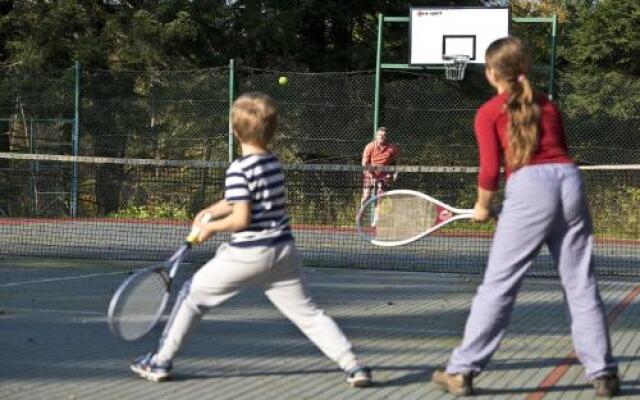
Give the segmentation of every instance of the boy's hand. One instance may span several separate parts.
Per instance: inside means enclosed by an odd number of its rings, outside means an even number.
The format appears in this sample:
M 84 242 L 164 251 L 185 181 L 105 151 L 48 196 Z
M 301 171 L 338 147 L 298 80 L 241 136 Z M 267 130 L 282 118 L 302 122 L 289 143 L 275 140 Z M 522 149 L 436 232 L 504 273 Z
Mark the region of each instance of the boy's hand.
M 212 236 L 213 232 L 210 227 L 209 223 L 212 218 L 212 210 L 208 209 L 204 209 L 197 214 L 192 223 L 192 231 L 197 231 L 198 234 L 194 241 L 195 245 L 201 243 L 205 241 Z
M 192 224 L 192 230 L 197 230 L 198 234 L 197 238 L 195 241 L 196 245 L 202 243 L 210 238 L 215 232 L 210 228 L 211 224 L 208 222 L 202 222 L 201 219 L 195 218 Z

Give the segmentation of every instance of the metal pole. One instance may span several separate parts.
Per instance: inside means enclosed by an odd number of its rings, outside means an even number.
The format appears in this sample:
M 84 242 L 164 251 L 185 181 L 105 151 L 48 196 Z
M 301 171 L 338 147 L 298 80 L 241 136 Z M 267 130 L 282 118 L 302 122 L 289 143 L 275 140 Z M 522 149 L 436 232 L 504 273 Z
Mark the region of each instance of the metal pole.
M 555 96 L 554 90 L 555 82 L 555 62 L 556 54 L 557 34 L 557 30 L 558 20 L 557 15 L 553 15 L 552 22 L 551 47 L 550 61 L 549 74 L 549 87 L 548 91 L 549 95 L 549 98 L 553 100 Z
M 375 140 L 375 134 L 378 128 L 379 121 L 380 105 L 380 97 L 381 75 L 381 61 L 383 45 L 382 46 L 383 34 L 383 28 L 384 16 L 381 12 L 378 16 L 378 25 L 377 44 L 375 76 L 374 97 L 374 104 L 373 127 L 373 136 Z
M 234 59 L 229 59 L 229 94 L 228 129 L 228 160 L 230 163 L 233 161 L 234 149 L 234 137 L 231 116 L 231 112 L 234 99 L 235 95 L 234 90 L 235 85 L 234 68 Z
M 75 61 L 74 66 L 74 79 L 75 83 L 74 96 L 74 114 L 72 138 L 72 156 L 79 156 L 79 135 L 80 113 L 80 90 L 81 66 L 79 61 Z M 78 207 L 78 166 L 76 160 L 72 164 L 72 178 L 71 187 L 70 210 L 70 215 L 73 217 L 77 217 Z

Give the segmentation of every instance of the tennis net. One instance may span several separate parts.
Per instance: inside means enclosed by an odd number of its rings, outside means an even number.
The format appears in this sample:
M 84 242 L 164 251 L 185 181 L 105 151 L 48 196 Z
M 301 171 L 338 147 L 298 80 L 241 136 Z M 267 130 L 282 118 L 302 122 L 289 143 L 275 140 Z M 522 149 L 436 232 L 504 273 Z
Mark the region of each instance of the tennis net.
M 160 260 L 166 258 L 188 233 L 191 218 L 201 208 L 221 198 L 224 186 L 225 162 L 176 160 L 132 159 L 13 153 L 0 153 L 0 255 L 108 259 Z M 483 272 L 491 241 L 492 226 L 458 221 L 434 235 L 409 245 L 395 248 L 377 248 L 358 237 L 353 227 L 362 192 L 362 170 L 358 165 L 284 165 L 287 182 L 289 214 L 305 266 L 467 273 Z M 608 166 L 581 166 L 589 194 L 596 235 L 596 271 L 602 275 L 640 276 L 640 165 Z M 459 208 L 471 208 L 475 199 L 476 168 L 461 167 L 400 166 L 387 168 L 399 174 L 391 188 L 419 190 Z M 226 233 L 197 248 L 191 255 L 191 262 L 201 262 L 211 257 L 217 245 L 230 238 Z M 543 249 L 530 273 L 534 275 L 556 275 L 556 270 L 547 251 Z

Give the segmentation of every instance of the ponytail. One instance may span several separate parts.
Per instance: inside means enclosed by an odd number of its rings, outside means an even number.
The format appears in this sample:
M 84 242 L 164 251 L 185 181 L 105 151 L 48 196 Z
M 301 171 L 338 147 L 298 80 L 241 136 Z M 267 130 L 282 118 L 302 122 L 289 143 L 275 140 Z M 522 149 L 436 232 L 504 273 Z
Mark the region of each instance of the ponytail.
M 508 139 L 508 147 L 506 153 L 506 161 L 509 168 L 515 170 L 529 163 L 538 146 L 539 136 L 539 124 L 541 112 L 540 107 L 537 103 L 533 86 L 526 75 L 530 71 L 532 60 L 528 48 L 524 42 L 518 38 L 511 36 L 494 41 L 488 46 L 485 56 L 487 67 L 493 70 L 499 80 L 507 84 L 509 96 L 506 103 L 506 111 L 509 117 L 509 122 L 507 127 Z
M 509 123 L 507 128 L 508 134 L 508 148 L 506 160 L 510 169 L 515 170 L 529 163 L 538 146 L 539 121 L 541 112 L 540 107 L 536 102 L 534 90 L 529 80 L 524 74 L 520 74 L 517 79 L 512 85 L 512 89 L 506 104 L 506 108 L 509 115 Z

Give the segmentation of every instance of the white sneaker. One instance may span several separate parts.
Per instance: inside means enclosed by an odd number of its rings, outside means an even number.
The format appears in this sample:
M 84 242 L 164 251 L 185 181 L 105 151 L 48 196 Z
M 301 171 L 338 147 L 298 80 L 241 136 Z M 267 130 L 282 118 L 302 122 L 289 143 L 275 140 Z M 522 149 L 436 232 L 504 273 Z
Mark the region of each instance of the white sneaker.
M 133 360 L 130 364 L 130 369 L 141 377 L 150 381 L 157 382 L 162 382 L 168 380 L 170 377 L 170 371 L 172 366 L 170 362 L 164 365 L 156 364 L 154 358 L 155 354 L 153 352 Z
M 349 383 L 351 387 L 367 387 L 371 385 L 372 381 L 372 377 L 370 368 L 361 366 L 358 366 L 350 370 L 345 371 L 346 375 L 346 379 L 347 383 Z

